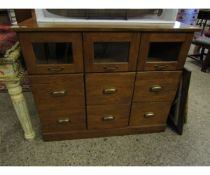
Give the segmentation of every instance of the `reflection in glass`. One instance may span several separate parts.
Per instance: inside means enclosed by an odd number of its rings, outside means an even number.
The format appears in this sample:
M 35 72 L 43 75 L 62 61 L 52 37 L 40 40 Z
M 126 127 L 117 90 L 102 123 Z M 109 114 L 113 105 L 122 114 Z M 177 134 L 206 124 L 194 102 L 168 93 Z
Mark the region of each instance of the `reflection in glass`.
M 148 57 L 148 61 L 177 61 L 182 44 L 182 42 L 151 42 L 150 45 Z
M 71 43 L 64 43 L 58 42 L 60 43 L 33 43 L 33 47 L 35 56 L 36 56 L 36 60 L 37 64 L 70 64 L 73 62 L 72 47 Z
M 116 62 L 128 62 L 129 55 L 130 43 L 128 42 L 95 42 L 94 45 L 94 62 L 99 63 Z

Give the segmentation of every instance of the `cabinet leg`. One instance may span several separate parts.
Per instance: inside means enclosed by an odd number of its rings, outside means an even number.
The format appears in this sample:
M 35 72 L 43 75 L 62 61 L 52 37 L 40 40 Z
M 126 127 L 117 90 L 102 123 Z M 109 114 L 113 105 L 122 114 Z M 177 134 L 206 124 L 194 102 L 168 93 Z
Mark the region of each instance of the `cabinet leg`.
M 24 133 L 25 139 L 29 140 L 33 140 L 35 137 L 35 133 L 32 127 L 32 126 L 28 110 L 27 105 L 25 101 L 25 99 L 22 93 L 22 87 L 21 87 L 19 82 L 17 81 L 15 82 L 7 82 L 6 85 L 10 96 L 14 107 L 18 118 L 22 127 L 24 131 Z

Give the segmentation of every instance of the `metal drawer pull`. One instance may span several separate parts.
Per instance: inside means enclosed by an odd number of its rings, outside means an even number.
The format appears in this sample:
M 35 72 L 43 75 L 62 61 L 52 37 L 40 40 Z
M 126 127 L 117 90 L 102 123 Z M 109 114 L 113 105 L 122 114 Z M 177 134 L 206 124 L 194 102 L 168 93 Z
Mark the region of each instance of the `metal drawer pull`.
M 60 91 L 54 91 L 49 93 L 53 96 L 59 97 L 57 96 L 64 96 L 68 93 L 67 92 L 66 90 L 62 90 Z
M 70 121 L 70 119 L 68 118 L 64 118 L 62 119 L 58 119 L 58 123 L 60 124 L 69 123 Z
M 117 92 L 117 89 L 115 88 L 107 88 L 103 90 L 103 93 L 106 94 L 113 94 Z
M 105 121 L 110 121 L 115 119 L 115 117 L 111 115 L 106 115 L 108 116 L 104 116 L 103 119 Z
M 48 68 L 48 71 L 58 73 L 56 72 L 60 72 L 64 70 L 64 68 Z
M 107 71 L 111 71 L 111 72 L 116 70 L 117 69 L 119 68 L 116 66 L 111 67 L 109 66 L 104 66 L 104 70 Z
M 153 85 L 150 89 L 151 92 L 158 92 L 162 90 L 162 87 L 159 85 Z
M 169 67 L 167 66 L 169 65 L 156 65 L 154 66 L 156 70 L 163 70 Z
M 155 116 L 154 112 L 145 112 L 144 115 L 145 118 L 150 118 Z

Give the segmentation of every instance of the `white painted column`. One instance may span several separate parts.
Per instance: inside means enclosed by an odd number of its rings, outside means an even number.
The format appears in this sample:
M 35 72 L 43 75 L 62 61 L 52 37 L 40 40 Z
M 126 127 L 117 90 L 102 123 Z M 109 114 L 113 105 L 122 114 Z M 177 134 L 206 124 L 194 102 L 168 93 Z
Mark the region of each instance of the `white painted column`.
M 24 133 L 25 139 L 29 140 L 33 140 L 35 137 L 35 133 L 32 127 L 32 126 L 28 110 L 25 100 L 25 99 L 22 93 L 22 88 L 19 81 L 7 81 L 9 82 L 5 82 L 10 96 L 14 107 L 18 118 L 22 127 L 24 131 Z

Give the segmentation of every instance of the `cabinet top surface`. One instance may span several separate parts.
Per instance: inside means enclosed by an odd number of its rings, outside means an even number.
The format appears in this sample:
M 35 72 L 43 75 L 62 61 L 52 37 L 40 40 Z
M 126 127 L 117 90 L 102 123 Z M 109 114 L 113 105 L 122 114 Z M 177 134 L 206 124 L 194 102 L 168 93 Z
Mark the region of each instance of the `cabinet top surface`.
M 13 26 L 13 29 L 17 32 L 23 32 L 44 31 L 94 31 L 136 31 L 157 32 L 193 32 L 198 31 L 201 29 L 200 28 L 193 26 L 184 24 L 179 22 L 163 24 L 151 23 L 129 23 L 123 22 L 125 23 L 117 24 L 112 22 L 104 24 L 105 23 L 97 23 L 91 24 L 87 22 L 88 23 L 68 23 L 70 24 L 64 23 L 46 23 L 48 22 L 41 23 L 37 23 L 35 19 L 34 18 L 30 18 L 30 19 L 24 21 L 18 24 Z

